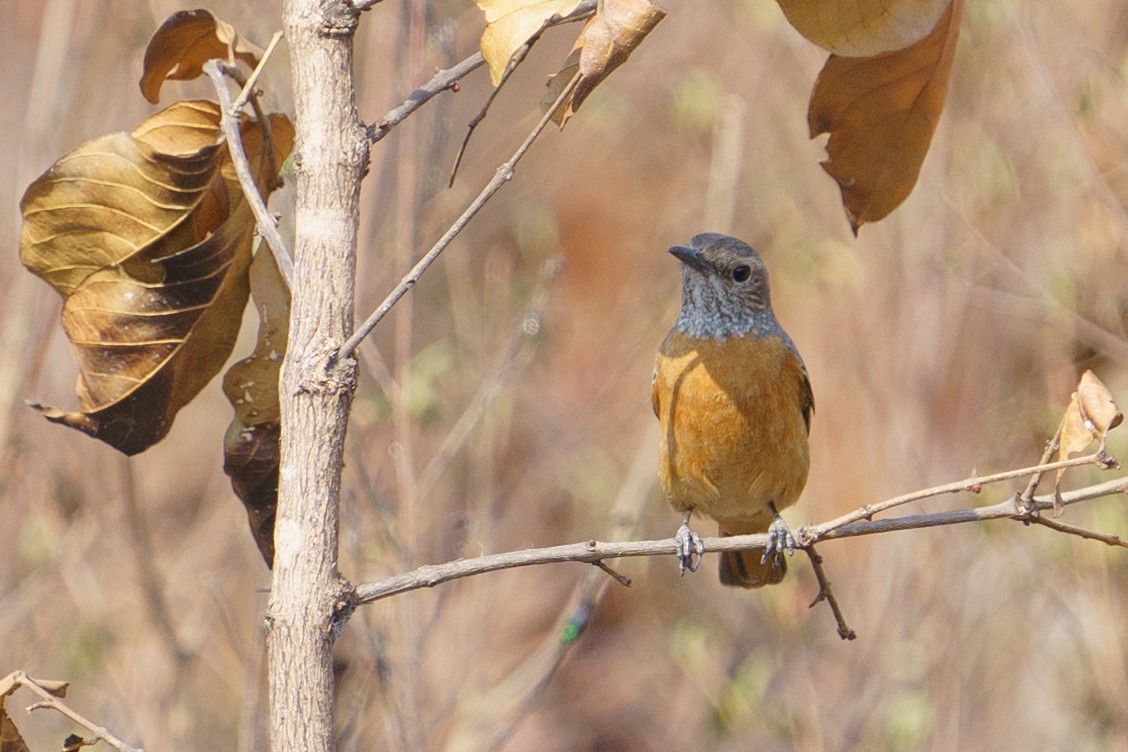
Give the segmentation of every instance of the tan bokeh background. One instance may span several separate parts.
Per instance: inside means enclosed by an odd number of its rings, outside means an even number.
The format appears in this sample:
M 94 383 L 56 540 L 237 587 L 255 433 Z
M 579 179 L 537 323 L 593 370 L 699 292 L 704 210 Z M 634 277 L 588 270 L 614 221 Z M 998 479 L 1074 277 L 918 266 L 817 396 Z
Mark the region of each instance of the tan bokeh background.
M 770 0 L 667 1 L 668 16 L 632 59 L 591 97 L 563 132 L 547 132 L 505 187 L 372 338 L 350 428 L 341 567 L 353 583 L 460 556 L 620 535 L 670 537 L 678 521 L 657 492 L 649 382 L 653 353 L 678 309 L 677 266 L 663 250 L 703 230 L 728 231 L 757 245 L 772 272 L 777 313 L 805 356 L 816 396 L 810 484 L 788 520 L 813 523 L 907 490 L 1035 462 L 1083 368 L 1091 368 L 1127 402 L 1128 8 L 1115 1 L 968 3 L 946 110 L 914 195 L 887 220 L 851 238 L 834 186 L 817 165 L 823 148 L 806 138 L 806 97 L 825 56 L 794 33 Z M 818 589 L 803 556 L 781 586 L 753 593 L 721 589 L 711 556 L 700 574 L 679 580 L 673 559 L 618 561 L 633 587 L 612 586 L 558 672 L 512 724 L 509 707 L 540 674 L 532 655 L 554 641 L 589 568 L 576 564 L 491 574 L 364 607 L 338 644 L 340 749 L 783 750 L 1114 749 L 1128 747 L 1128 551 L 1002 522 L 825 543 L 821 552 L 857 641 L 840 642 L 826 607 L 806 608 Z M 69 148 L 107 131 L 126 130 L 152 111 L 136 89 L 145 40 L 178 3 L 50 0 L 0 9 L 0 126 L 7 135 L 0 153 L 0 307 L 0 438 L 4 443 L 0 534 L 0 674 L 17 669 L 72 682 L 71 705 L 146 749 L 265 749 L 261 624 L 269 580 L 220 465 L 221 439 L 231 414 L 216 381 L 180 416 L 167 440 L 130 462 L 80 434 L 48 424 L 21 403 L 26 398 L 72 407 L 74 374 L 52 292 L 18 265 L 19 199 L 25 186 Z M 568 51 L 575 28 L 548 33 L 475 135 L 453 190 L 444 186 L 457 144 L 488 91 L 484 70 L 433 102 L 376 146 L 365 190 L 358 311 L 371 311 L 420 252 L 432 244 L 536 122 L 543 80 Z M 360 116 L 373 121 L 436 71 L 472 53 L 481 18 L 468 2 L 381 4 L 364 16 L 357 40 Z M 217 1 L 208 7 L 261 45 L 279 25 L 279 4 Z M 1065 521 L 1126 536 L 1123 498 L 1071 507 Z M 72 727 L 55 715 L 15 716 L 34 749 L 56 748 Z M 288 110 L 288 60 L 283 50 L 265 73 L 268 107 Z M 906 512 L 999 502 L 1019 486 L 995 486 L 978 497 L 935 498 Z M 534 300 L 543 303 L 535 342 L 513 335 Z M 207 82 L 166 84 L 164 98 L 209 96 Z M 537 282 L 545 263 L 560 258 L 564 269 L 547 285 Z M 236 357 L 250 350 L 255 323 L 249 316 Z M 1085 470 L 1066 478 L 1069 487 L 1099 479 Z M 272 203 L 289 229 L 285 190 Z M 1128 457 L 1125 437 L 1113 436 L 1109 450 Z

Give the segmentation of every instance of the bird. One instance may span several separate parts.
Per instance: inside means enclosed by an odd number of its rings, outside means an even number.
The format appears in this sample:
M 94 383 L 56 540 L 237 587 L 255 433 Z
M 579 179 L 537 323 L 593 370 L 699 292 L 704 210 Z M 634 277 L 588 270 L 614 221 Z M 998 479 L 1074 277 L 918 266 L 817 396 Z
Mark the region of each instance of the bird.
M 753 588 L 780 582 L 786 573 L 785 551 L 793 555 L 796 539 L 778 513 L 796 502 L 806 484 L 810 463 L 808 443 L 814 400 L 807 369 L 794 343 L 777 320 L 771 304 L 768 272 L 757 251 L 741 240 L 717 232 L 694 235 L 688 246 L 672 246 L 668 251 L 681 262 L 682 300 L 679 316 L 659 348 L 652 381 L 652 404 L 660 423 L 659 481 L 669 503 L 685 517 L 675 539 L 682 573 L 696 570 L 704 550 L 700 536 L 688 526 L 693 512 L 717 521 L 721 536 L 768 532 L 770 544 L 764 549 L 721 553 L 720 580 L 723 585 Z

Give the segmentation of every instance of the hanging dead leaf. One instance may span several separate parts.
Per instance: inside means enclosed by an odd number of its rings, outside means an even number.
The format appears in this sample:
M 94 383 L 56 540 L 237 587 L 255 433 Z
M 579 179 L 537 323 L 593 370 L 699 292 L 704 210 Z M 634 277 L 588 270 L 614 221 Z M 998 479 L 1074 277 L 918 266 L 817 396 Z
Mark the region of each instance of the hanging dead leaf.
M 253 69 L 257 65 L 263 53 L 261 49 L 241 37 L 233 27 L 204 9 L 177 12 L 168 18 L 158 29 L 148 43 L 144 58 L 140 88 L 146 99 L 154 104 L 158 102 L 160 90 L 165 80 L 191 80 L 201 75 L 204 63 L 212 59 L 241 60 Z
M 273 535 L 277 496 L 280 443 L 280 423 L 278 386 L 282 361 L 287 347 L 290 305 L 290 295 L 270 251 L 259 250 L 251 267 L 250 276 L 251 291 L 260 320 L 258 341 L 252 355 L 232 366 L 224 376 L 223 388 L 236 413 L 227 431 L 224 444 L 225 458 L 224 471 L 230 476 L 233 488 L 245 505 L 253 537 L 268 567 L 272 567 L 274 551 Z
M 179 102 L 149 118 L 134 134 L 116 133 L 86 142 L 60 160 L 28 187 L 21 202 L 24 221 L 20 238 L 20 253 L 23 264 L 66 297 L 93 271 L 119 263 L 170 232 L 188 218 L 210 188 L 223 155 L 216 138 L 219 130 L 219 108 L 211 102 Z
M 613 70 L 622 65 L 653 29 L 666 16 L 666 11 L 649 0 L 607 0 L 600 4 L 597 13 L 586 24 L 562 70 L 549 81 L 549 95 L 556 94 L 547 102 L 550 107 L 578 69 L 580 78 L 571 96 L 563 102 L 553 119 L 562 127 L 588 96 Z
M 1086 426 L 1097 439 L 1103 440 L 1108 432 L 1122 423 L 1123 415 L 1119 410 L 1115 400 L 1110 391 L 1091 370 L 1086 370 L 1082 376 L 1077 391 L 1077 400 L 1079 411 L 1084 420 Z
M 1100 441 L 1102 450 L 1108 432 L 1121 424 L 1123 417 L 1110 391 L 1091 370 L 1086 370 L 1080 380 L 1077 391 L 1073 393 L 1059 429 L 1059 448 L 1057 460 L 1061 461 L 1088 448 L 1095 439 Z M 1055 500 L 1065 468 L 1057 470 L 1055 486 Z M 1060 504 L 1055 502 L 1055 514 L 1060 515 L 1061 511 Z
M 144 450 L 166 434 L 176 413 L 219 371 L 234 345 L 248 293 L 247 273 L 255 224 L 250 209 L 224 163 L 228 158 L 220 135 L 218 107 L 211 102 L 179 103 L 155 115 L 131 133 L 96 139 L 64 157 L 30 186 L 21 203 L 25 219 L 21 237 L 21 261 L 64 296 L 63 324 L 80 370 L 77 387 L 82 412 L 37 406 L 49 420 L 78 428 L 129 455 Z M 251 161 L 265 195 L 293 141 L 293 130 L 285 116 L 271 116 L 274 144 L 266 150 L 259 123 L 243 120 Z
M 951 4 L 951 0 L 777 0 L 789 22 L 808 40 L 834 54 L 851 57 L 868 57 L 904 48 L 921 40 L 934 29 L 941 15 Z
M 498 86 L 513 54 L 523 45 L 544 28 L 550 18 L 568 16 L 579 4 L 580 0 L 475 0 L 485 15 L 487 25 L 480 41 L 480 47 L 489 69 L 493 86 Z
M 930 34 L 915 44 L 899 51 L 866 58 L 848 58 L 832 54 L 819 75 L 810 100 L 808 118 L 811 138 L 829 132 L 828 159 L 821 165 L 839 184 L 845 210 L 855 235 L 863 224 L 884 218 L 903 201 L 913 189 L 945 101 L 962 11 L 962 0 L 954 0 Z

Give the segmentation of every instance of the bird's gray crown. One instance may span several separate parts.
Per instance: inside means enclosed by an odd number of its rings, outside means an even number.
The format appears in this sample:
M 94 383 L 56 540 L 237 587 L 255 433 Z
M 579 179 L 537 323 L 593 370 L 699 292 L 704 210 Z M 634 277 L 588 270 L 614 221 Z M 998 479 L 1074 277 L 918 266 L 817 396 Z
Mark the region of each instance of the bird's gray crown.
M 722 338 L 752 333 L 757 336 L 776 335 L 787 336 L 780 327 L 771 308 L 768 272 L 758 253 L 743 241 L 718 233 L 702 233 L 693 237 L 688 246 L 674 246 L 668 250 L 683 263 L 682 309 L 675 325 L 678 330 L 697 338 Z

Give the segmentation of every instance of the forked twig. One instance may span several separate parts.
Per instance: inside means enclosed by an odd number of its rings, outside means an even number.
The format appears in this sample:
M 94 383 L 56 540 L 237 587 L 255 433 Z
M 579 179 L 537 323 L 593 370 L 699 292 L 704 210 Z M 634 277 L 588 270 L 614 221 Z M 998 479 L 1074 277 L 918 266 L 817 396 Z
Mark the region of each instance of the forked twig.
M 831 585 L 823 567 L 823 559 L 815 550 L 814 545 L 807 545 L 804 549 L 809 556 L 815 576 L 819 584 L 819 591 L 814 600 L 808 605 L 811 609 L 820 602 L 826 601 L 830 607 L 837 623 L 837 632 L 842 640 L 854 640 L 857 636 L 854 630 L 847 625 L 839 604 L 835 596 Z
M 42 699 L 27 708 L 28 712 L 40 709 L 52 709 L 86 729 L 96 737 L 120 752 L 143 752 L 143 750 L 128 745 L 105 728 L 91 721 L 72 709 L 59 699 L 65 694 L 67 684 L 63 682 L 39 680 L 31 677 L 23 670 L 15 672 L 0 680 L 0 697 L 7 695 L 21 687 L 30 690 Z

